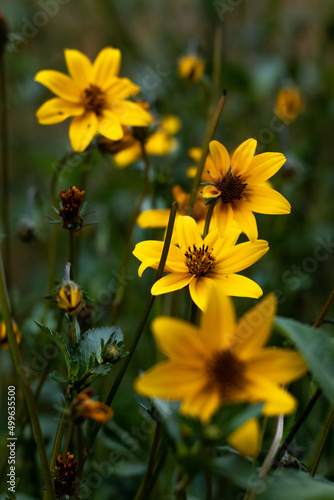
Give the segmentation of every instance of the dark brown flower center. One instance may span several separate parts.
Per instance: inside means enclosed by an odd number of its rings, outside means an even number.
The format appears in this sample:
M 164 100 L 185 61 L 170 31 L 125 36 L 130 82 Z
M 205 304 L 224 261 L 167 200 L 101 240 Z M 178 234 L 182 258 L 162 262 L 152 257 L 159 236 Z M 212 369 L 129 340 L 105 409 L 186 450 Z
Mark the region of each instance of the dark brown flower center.
M 220 191 L 220 198 L 223 203 L 231 203 L 237 200 L 242 199 L 242 195 L 247 185 L 241 178 L 240 175 L 235 176 L 230 172 L 228 172 L 219 183 L 215 184 Z
M 229 350 L 222 350 L 224 351 L 217 352 L 207 364 L 207 373 L 211 382 L 219 391 L 223 400 L 231 400 L 234 394 L 242 389 L 245 383 L 245 364 L 239 359 Z
M 83 91 L 82 96 L 83 103 L 86 111 L 91 111 L 95 112 L 97 116 L 101 115 L 103 108 L 105 107 L 106 99 L 105 93 L 97 86 L 91 83 L 88 88 Z
M 206 276 L 214 267 L 214 263 L 215 259 L 212 254 L 212 248 L 211 250 L 203 244 L 202 247 L 198 248 L 194 245 L 188 248 L 188 250 L 185 254 L 186 260 L 186 264 L 188 268 L 190 273 L 195 275 L 197 277 Z

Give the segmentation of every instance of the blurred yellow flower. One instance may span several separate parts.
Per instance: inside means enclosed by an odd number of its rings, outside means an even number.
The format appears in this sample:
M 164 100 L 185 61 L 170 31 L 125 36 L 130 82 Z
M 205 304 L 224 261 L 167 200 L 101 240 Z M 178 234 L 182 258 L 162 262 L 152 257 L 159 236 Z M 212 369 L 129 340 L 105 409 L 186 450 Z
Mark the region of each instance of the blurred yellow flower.
M 74 117 L 70 123 L 69 136 L 73 150 L 77 152 L 84 151 L 97 133 L 112 140 L 120 140 L 123 136 L 123 126 L 146 126 L 150 124 L 152 119 L 148 112 L 136 103 L 126 100 L 139 92 L 140 88 L 128 79 L 118 77 L 121 61 L 121 51 L 111 47 L 106 47 L 100 52 L 93 63 L 82 53 L 76 50 L 65 50 L 65 58 L 70 76 L 57 71 L 49 70 L 44 70 L 37 73 L 35 80 L 48 88 L 57 96 L 43 104 L 36 113 L 39 123 L 46 125 L 62 122 L 69 117 Z
M 276 100 L 275 110 L 275 114 L 286 124 L 292 123 L 304 108 L 304 102 L 299 89 L 296 87 L 287 87 L 279 90 Z
M 0 346 L 5 349 L 8 349 L 9 345 L 6 331 L 6 327 L 4 321 L 0 321 Z M 16 337 L 17 344 L 21 343 L 21 333 L 15 321 L 12 322 L 13 326 L 13 330 Z
M 152 328 L 158 347 L 168 359 L 159 363 L 135 380 L 135 390 L 144 396 L 161 398 L 173 401 L 181 401 L 180 413 L 193 417 L 197 417 L 204 423 L 208 422 L 221 405 L 248 402 L 254 404 L 264 402 L 262 413 L 267 416 L 293 413 L 297 404 L 295 397 L 280 387 L 297 379 L 307 371 L 307 367 L 300 354 L 291 350 L 272 347 L 263 348 L 270 335 L 273 320 L 276 310 L 276 298 L 272 293 L 250 310 L 237 322 L 232 301 L 214 286 L 211 291 L 206 313 L 202 314 L 199 327 L 179 319 L 167 317 L 158 317 L 153 321 Z M 255 452 L 256 445 L 254 435 L 248 444 L 244 443 L 244 452 Z M 250 422 L 248 428 L 242 430 L 249 439 L 249 431 L 256 431 L 256 426 Z M 240 448 L 240 439 L 234 439 L 232 434 L 231 442 Z
M 91 399 L 92 392 L 92 388 L 87 388 L 78 394 L 72 405 L 71 413 L 74 420 L 86 419 L 89 418 L 94 420 L 100 423 L 103 423 L 112 418 L 114 414 L 113 410 L 111 408 L 100 401 L 95 401 Z
M 171 243 L 166 262 L 165 269 L 169 274 L 154 283 L 151 292 L 154 296 L 181 289 L 189 285 L 191 298 L 200 309 L 205 310 L 207 306 L 208 296 L 211 287 L 214 282 L 218 284 L 221 292 L 228 295 L 258 298 L 262 295 L 262 290 L 255 282 L 246 277 L 235 274 L 253 264 L 263 256 L 269 249 L 267 241 L 261 240 L 254 242 L 248 242 L 235 245 L 241 231 L 229 231 L 223 238 L 219 237 L 218 230 L 214 229 L 203 239 L 194 219 L 188 216 L 178 216 L 176 227 L 178 246 Z M 133 253 L 142 263 L 138 271 L 139 277 L 148 266 L 157 269 L 162 253 L 163 241 L 144 241 L 137 244 Z
M 70 281 L 64 281 L 62 285 L 58 289 L 57 293 L 55 297 L 55 302 L 58 308 L 64 311 L 69 315 L 75 315 L 79 313 L 83 307 L 84 303 L 82 293 L 79 287 L 74 282 Z
M 189 81 L 190 82 L 196 82 L 201 79 L 204 72 L 204 61 L 195 54 L 190 54 L 180 58 L 178 62 L 178 72 L 180 77 Z
M 209 171 L 212 185 L 204 186 L 202 193 L 204 198 L 215 203 L 219 201 L 214 210 L 213 217 L 222 236 L 231 225 L 234 220 L 238 223 L 241 229 L 251 241 L 255 241 L 258 236 L 257 224 L 253 212 L 268 214 L 288 214 L 291 210 L 290 204 L 280 193 L 265 185 L 265 181 L 274 175 L 282 166 L 286 160 L 282 153 L 264 153 L 254 156 L 257 143 L 254 139 L 249 139 L 241 144 L 230 156 L 224 146 L 217 141 L 211 141 L 209 146 L 213 164 Z
M 174 136 L 181 128 L 181 122 L 179 118 L 173 115 L 166 115 L 162 119 L 157 131 L 150 135 L 145 142 L 146 153 L 149 155 L 163 156 L 175 150 L 177 146 L 177 141 Z M 114 155 L 114 159 L 115 165 L 119 168 L 123 168 L 136 161 L 141 155 L 141 146 L 139 140 L 135 140 L 133 144 Z

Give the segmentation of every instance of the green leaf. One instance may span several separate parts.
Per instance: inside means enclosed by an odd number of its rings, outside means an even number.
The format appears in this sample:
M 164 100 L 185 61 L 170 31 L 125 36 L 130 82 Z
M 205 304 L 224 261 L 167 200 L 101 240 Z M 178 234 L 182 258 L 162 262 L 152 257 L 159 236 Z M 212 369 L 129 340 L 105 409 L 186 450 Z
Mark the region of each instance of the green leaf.
M 332 404 L 334 404 L 334 339 L 324 329 L 320 328 L 316 329 L 312 327 L 288 318 L 277 317 L 274 324 L 277 330 L 291 340 L 302 354 L 312 373 L 314 378 Z
M 42 324 L 36 321 L 35 320 L 36 325 L 54 341 L 63 354 L 65 361 L 67 369 L 67 373 L 69 377 L 71 373 L 72 360 L 71 356 L 64 339 L 58 332 L 52 330 L 45 325 Z
M 220 474 L 234 483 L 243 488 L 248 489 L 250 484 L 250 480 L 257 478 L 257 474 L 254 468 L 252 461 L 236 453 L 233 452 L 217 458 L 212 461 L 214 469 Z
M 311 478 L 307 473 L 300 471 L 295 471 L 283 470 L 273 476 L 269 476 L 266 481 L 257 478 L 254 482 L 253 486 L 257 486 L 259 493 L 256 500 L 280 500 L 284 499 L 303 500 L 333 500 L 334 496 L 334 484 L 330 482 Z M 257 480 L 257 485 L 255 484 Z
M 62 374 L 56 371 L 54 371 L 49 374 L 49 376 L 50 378 L 55 381 L 61 383 L 68 383 L 68 378 Z

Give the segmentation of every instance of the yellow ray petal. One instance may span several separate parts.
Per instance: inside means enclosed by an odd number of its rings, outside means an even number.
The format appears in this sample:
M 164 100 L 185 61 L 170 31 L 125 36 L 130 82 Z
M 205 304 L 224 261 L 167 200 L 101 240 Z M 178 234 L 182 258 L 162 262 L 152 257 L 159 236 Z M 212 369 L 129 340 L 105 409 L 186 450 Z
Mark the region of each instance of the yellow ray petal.
M 208 185 L 206 187 L 205 185 L 201 193 L 204 199 L 216 198 L 220 195 L 220 191 L 216 186 Z
M 223 276 L 217 273 L 217 274 L 211 276 L 218 284 L 222 292 L 229 296 L 242 297 L 259 298 L 263 294 L 262 290 L 255 282 L 248 278 L 244 276 L 236 274 L 232 274 L 227 276 Z
M 220 173 L 223 177 L 226 175 L 230 167 L 230 158 L 229 154 L 224 146 L 217 141 L 210 141 L 209 147 L 212 158 L 216 171 Z
M 135 95 L 140 91 L 140 87 L 135 84 L 127 78 L 114 78 L 110 87 L 107 92 L 107 100 L 111 106 L 116 101 L 121 101 Z
M 213 217 L 218 229 L 220 237 L 224 237 L 227 232 L 229 231 L 232 226 L 234 214 L 231 204 L 219 203 L 215 206 Z
M 284 384 L 289 383 L 297 379 L 307 371 L 307 365 L 300 354 L 287 349 L 267 348 L 260 351 L 247 360 L 247 365 L 252 372 L 265 377 L 280 384 Z
M 207 346 L 206 339 L 202 339 L 199 335 L 198 328 L 191 324 L 183 320 L 167 317 L 159 317 L 152 321 L 151 327 L 160 350 L 172 360 L 178 362 L 182 365 L 193 367 L 199 369 L 205 368 L 205 360 L 206 354 L 210 357 L 210 352 Z
M 237 325 L 236 336 L 237 341 L 235 347 L 239 354 L 244 358 L 249 358 L 258 352 L 258 351 L 267 341 L 271 333 L 273 319 L 276 313 L 277 305 L 277 300 L 275 294 L 269 294 L 260 302 L 246 313 L 239 321 Z
M 245 195 L 247 199 L 250 204 L 252 211 L 259 213 L 268 214 L 286 214 L 290 213 L 291 209 L 291 205 L 280 193 L 273 189 L 262 185 L 260 186 L 247 186 L 245 191 Z
M 98 121 L 94 112 L 88 112 L 84 114 L 85 115 L 74 117 L 70 125 L 69 131 L 69 135 L 71 143 L 73 150 L 77 152 L 81 152 L 85 150 L 95 136 L 97 132 Z
M 215 268 L 214 271 L 216 273 L 221 272 L 226 275 L 236 273 L 249 267 L 260 259 L 269 249 L 268 242 L 264 240 L 258 240 L 253 243 L 249 242 L 242 243 L 231 248 L 226 251 L 223 249 L 220 255 L 217 255 Z
M 202 386 L 202 381 L 203 377 L 201 372 L 196 368 L 191 369 L 187 366 L 181 365 L 168 361 L 162 362 L 150 369 L 143 375 L 136 379 L 134 385 L 136 391 L 141 394 L 150 397 L 157 397 L 175 401 L 182 399 L 187 394 L 195 392 Z
M 166 227 L 168 223 L 170 213 L 170 209 L 153 209 L 151 210 L 147 210 L 143 212 L 139 215 L 137 219 L 137 223 L 140 227 L 145 228 L 149 228 L 153 227 L 160 228 Z
M 249 371 L 246 376 L 248 381 L 247 390 L 249 400 L 255 403 L 261 402 L 265 403 L 262 411 L 265 416 L 272 416 L 282 414 L 291 414 L 296 408 L 297 402 L 293 396 L 273 382 L 269 380 L 262 375 L 260 376 Z
M 116 167 L 120 168 L 124 168 L 137 160 L 141 155 L 141 148 L 139 143 L 136 143 L 131 146 L 122 151 L 121 151 L 114 155 L 114 160 Z
M 203 242 L 198 228 L 194 219 L 188 216 L 180 216 L 177 220 L 177 224 L 176 229 L 178 242 L 182 250 L 186 251 L 190 247 L 194 245 L 198 248 L 202 246 Z
M 163 155 L 167 154 L 170 150 L 171 144 L 171 137 L 164 132 L 166 131 L 160 130 L 153 134 L 149 137 L 146 143 L 146 150 L 147 154 L 152 155 Z
M 149 240 L 138 243 L 133 251 L 133 255 L 140 260 L 144 262 L 147 258 L 152 258 L 160 261 L 162 253 L 164 243 L 160 241 L 152 240 Z M 166 269 L 173 270 L 186 273 L 188 269 L 185 263 L 184 253 L 177 247 L 174 245 L 170 245 L 167 257 L 166 265 Z
M 35 81 L 39 82 L 45 86 L 55 94 L 59 97 L 67 101 L 77 103 L 81 103 L 80 93 L 80 89 L 78 88 L 70 77 L 60 72 L 52 70 L 44 70 L 37 73 L 35 77 Z
M 138 271 L 138 276 L 141 277 L 142 277 L 144 271 L 149 267 L 153 268 L 154 269 L 158 269 L 160 259 L 154 258 L 148 258 L 144 260 L 143 260 L 142 264 L 139 266 Z M 165 269 L 164 269 L 165 271 L 167 270 Z
M 268 179 L 272 177 L 282 166 L 286 160 L 285 156 L 281 153 L 268 153 L 270 152 L 257 155 L 253 158 L 247 172 L 247 183 L 254 184 L 260 184 L 264 182 Z
M 177 116 L 173 115 L 165 115 L 161 121 L 161 128 L 169 135 L 175 135 L 180 129 L 182 125 L 181 121 Z
M 67 49 L 65 51 L 65 58 L 67 67 L 70 74 L 72 78 L 78 87 L 79 88 L 83 89 L 89 86 L 90 82 L 90 78 L 92 69 L 92 64 L 88 57 L 84 54 L 77 50 Z
M 171 273 L 157 281 L 152 287 L 151 291 L 152 295 L 160 295 L 166 293 L 172 292 L 183 288 L 189 284 L 195 277 L 189 273 Z
M 113 113 L 117 116 L 121 123 L 126 126 L 148 126 L 152 122 L 152 118 L 150 114 L 140 106 L 134 102 L 126 101 L 121 101 L 112 105 L 112 109 Z
M 249 240 L 253 242 L 257 240 L 258 236 L 257 222 L 253 213 L 252 212 L 252 206 L 248 203 L 240 200 L 240 202 L 234 204 L 233 211 L 234 218 L 239 225 L 241 229 L 247 236 Z
M 204 276 L 205 277 L 195 277 L 191 282 L 189 286 L 189 291 L 192 299 L 195 304 L 203 311 L 205 311 L 208 303 L 208 299 L 211 288 L 213 284 L 213 280 L 209 278 Z
M 102 89 L 106 91 L 112 85 L 114 81 L 114 77 L 118 75 L 120 69 L 121 59 L 121 54 L 120 50 L 111 47 L 107 47 L 101 50 L 94 62 L 92 70 L 92 83 L 96 85 Z
M 238 175 L 247 174 L 248 168 L 254 156 L 257 144 L 257 141 L 253 139 L 249 139 L 242 143 L 234 152 L 231 159 L 231 170 L 234 175 Z
M 119 119 L 112 111 L 105 109 L 104 108 L 102 117 L 98 120 L 98 131 L 100 134 L 108 139 L 116 141 L 122 139 L 124 135 L 124 132 Z
M 222 293 L 218 285 L 214 281 L 208 299 L 208 303 L 206 311 L 201 317 L 200 328 L 200 334 L 212 351 L 217 350 L 227 349 L 231 346 L 231 341 L 234 336 L 236 325 L 235 309 L 234 308 L 231 299 Z
M 79 116 L 85 112 L 84 107 L 80 104 L 74 103 L 58 98 L 54 98 L 45 102 L 37 111 L 36 115 L 40 124 L 46 124 L 44 125 L 60 123 L 71 116 Z
M 240 453 L 246 456 L 256 457 L 260 450 L 260 430 L 259 423 L 257 419 L 254 418 L 249 420 L 244 424 L 228 436 L 227 442 Z
M 194 394 L 190 393 L 184 398 L 180 408 L 180 412 L 186 415 L 200 418 L 203 423 L 208 422 L 212 416 L 216 411 L 219 407 L 221 403 L 221 399 L 217 391 L 211 390 L 205 385 L 202 390 L 198 391 Z

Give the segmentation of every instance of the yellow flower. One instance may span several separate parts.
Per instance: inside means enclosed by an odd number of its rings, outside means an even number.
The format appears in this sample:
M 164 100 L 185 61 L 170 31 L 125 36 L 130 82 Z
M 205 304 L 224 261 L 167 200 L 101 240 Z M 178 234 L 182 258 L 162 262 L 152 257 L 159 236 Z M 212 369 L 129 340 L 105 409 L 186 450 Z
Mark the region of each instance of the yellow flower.
M 100 401 L 95 401 L 91 399 L 92 392 L 92 388 L 86 388 L 85 390 L 79 393 L 73 403 L 71 411 L 74 420 L 77 420 L 89 418 L 101 423 L 103 423 L 112 418 L 114 414 L 113 410 L 111 408 Z
M 223 238 L 219 237 L 218 230 L 214 229 L 203 239 L 194 219 L 188 216 L 179 216 L 176 224 L 177 239 L 179 246 L 171 244 L 166 261 L 165 269 L 169 274 L 163 277 L 154 284 L 151 290 L 152 295 L 159 295 L 181 289 L 188 285 L 190 293 L 192 299 L 200 309 L 205 310 L 207 305 L 209 291 L 214 281 L 218 284 L 221 292 L 228 295 L 258 298 L 262 295 L 262 290 L 257 284 L 248 278 L 240 275 L 234 274 L 250 266 L 262 257 L 269 249 L 268 242 L 261 240 L 254 242 L 248 242 L 234 245 L 241 231 L 229 231 Z M 145 241 L 137 244 L 133 253 L 142 263 L 138 271 L 139 277 L 148 266 L 157 269 L 162 254 L 163 242 L 159 241 Z
M 152 329 L 159 348 L 167 358 L 135 380 L 135 390 L 142 395 L 181 402 L 180 410 L 183 414 L 200 418 L 202 422 L 207 423 L 221 405 L 248 402 L 254 404 L 264 402 L 262 411 L 265 416 L 293 413 L 297 403 L 294 397 L 280 386 L 297 379 L 307 371 L 307 367 L 300 354 L 291 350 L 272 347 L 263 348 L 270 335 L 273 318 L 276 310 L 276 298 L 272 293 L 250 310 L 237 322 L 233 305 L 231 300 L 214 287 L 211 292 L 207 310 L 202 316 L 199 327 L 176 318 L 160 317 L 153 321 Z
M 171 115 L 167 115 L 162 119 L 158 130 L 149 136 L 145 144 L 146 153 L 149 155 L 163 156 L 175 150 L 177 146 L 177 141 L 174 137 L 181 127 L 181 123 L 178 117 Z M 123 168 L 136 161 L 141 155 L 141 148 L 140 141 L 138 140 L 129 147 L 115 154 L 114 159 L 115 165 L 119 168 Z
M 55 302 L 58 308 L 64 311 L 69 315 L 73 315 L 78 314 L 81 310 L 83 306 L 83 296 L 81 291 L 79 287 L 74 282 L 70 281 L 64 281 L 62 285 L 58 289 L 57 293 L 55 297 Z
M 6 331 L 6 327 L 4 321 L 0 321 L 0 346 L 5 349 L 8 349 L 9 345 Z M 15 321 L 12 322 L 13 326 L 13 330 L 16 337 L 17 344 L 21 343 L 21 333 Z
M 304 108 L 304 102 L 300 92 L 297 87 L 287 87 L 279 90 L 276 101 L 275 110 L 275 114 L 286 124 L 293 122 L 298 115 Z
M 181 57 L 178 62 L 178 72 L 181 78 L 188 80 L 190 82 L 195 82 L 199 81 L 202 77 L 204 70 L 204 61 L 195 54 L 189 54 L 189 55 Z
M 258 236 L 257 224 L 253 212 L 268 214 L 288 214 L 292 210 L 289 202 L 278 192 L 263 184 L 281 168 L 285 161 L 284 155 L 280 153 L 264 153 L 254 156 L 257 143 L 254 139 L 249 139 L 241 144 L 230 157 L 225 147 L 217 141 L 210 142 L 210 149 L 213 165 L 210 169 L 210 174 L 213 185 L 208 185 L 203 188 L 203 197 L 214 202 L 219 201 L 214 210 L 214 217 L 222 236 L 234 219 L 251 241 L 255 241 Z
M 151 116 L 139 105 L 126 99 L 137 94 L 140 88 L 128 79 L 118 77 L 121 61 L 121 54 L 119 50 L 108 46 L 100 52 L 93 63 L 82 53 L 76 50 L 65 50 L 65 57 L 70 77 L 58 71 L 44 70 L 37 73 L 35 80 L 49 88 L 57 97 L 50 100 L 43 104 L 36 113 L 39 123 L 47 125 L 61 122 L 69 117 L 73 116 L 70 126 L 69 135 L 73 150 L 79 152 L 84 151 L 97 133 L 112 140 L 120 140 L 123 136 L 123 126 L 148 126 L 152 120 Z

